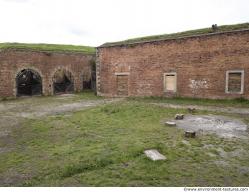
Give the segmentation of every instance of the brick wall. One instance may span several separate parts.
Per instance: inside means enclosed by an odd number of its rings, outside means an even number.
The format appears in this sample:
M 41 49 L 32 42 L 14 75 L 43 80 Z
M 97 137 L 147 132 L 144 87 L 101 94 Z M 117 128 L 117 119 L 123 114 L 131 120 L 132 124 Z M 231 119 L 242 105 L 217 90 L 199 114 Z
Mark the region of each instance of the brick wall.
M 16 96 L 16 76 L 21 70 L 26 69 L 32 69 L 38 72 L 42 78 L 42 83 L 43 95 L 53 95 L 53 77 L 56 71 L 61 68 L 65 69 L 71 72 L 73 76 L 74 82 L 74 91 L 78 92 L 83 90 L 83 81 L 89 81 L 91 77 L 91 65 L 90 61 L 96 57 L 93 55 L 87 55 L 79 53 L 50 53 L 33 51 L 21 50 L 0 50 L 0 97 L 11 97 Z
M 175 39 L 118 46 L 103 47 L 99 47 L 97 51 L 97 87 L 98 95 L 109 96 L 118 96 L 118 82 L 117 84 L 118 75 L 128 75 L 128 96 L 171 96 L 175 95 L 185 97 L 213 98 L 230 98 L 243 97 L 249 99 L 249 30 L 206 35 Z M 236 94 L 226 93 L 226 70 L 244 70 L 244 94 Z M 164 92 L 163 74 L 176 72 L 177 76 L 177 93 L 168 93 Z

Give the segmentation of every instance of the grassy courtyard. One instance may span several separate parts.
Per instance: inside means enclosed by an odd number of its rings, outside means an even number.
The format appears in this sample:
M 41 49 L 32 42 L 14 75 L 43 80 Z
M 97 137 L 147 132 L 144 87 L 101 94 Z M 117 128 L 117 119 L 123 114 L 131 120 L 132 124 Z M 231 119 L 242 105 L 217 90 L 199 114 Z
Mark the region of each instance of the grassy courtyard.
M 245 139 L 227 139 L 212 135 L 202 134 L 194 139 L 185 139 L 183 135 L 184 131 L 175 127 L 169 127 L 162 124 L 165 120 L 173 118 L 176 113 L 188 113 L 183 109 L 170 109 L 152 105 L 142 99 L 138 100 L 130 99 L 93 107 L 79 111 L 58 113 L 40 118 L 27 118 L 14 127 L 8 138 L 0 140 L 0 147 L 7 149 L 0 156 L 0 181 L 2 186 L 249 186 L 249 166 L 249 142 Z M 143 154 L 144 149 L 158 149 L 168 160 L 154 162 L 150 160 Z M 102 99 L 87 92 L 87 96 L 77 95 L 77 98 L 96 100 Z M 249 123 L 249 117 L 234 115 L 233 116 Z M 207 114 L 207 111 L 198 111 L 197 114 Z M 49 97 L 43 100 L 56 99 L 53 97 Z

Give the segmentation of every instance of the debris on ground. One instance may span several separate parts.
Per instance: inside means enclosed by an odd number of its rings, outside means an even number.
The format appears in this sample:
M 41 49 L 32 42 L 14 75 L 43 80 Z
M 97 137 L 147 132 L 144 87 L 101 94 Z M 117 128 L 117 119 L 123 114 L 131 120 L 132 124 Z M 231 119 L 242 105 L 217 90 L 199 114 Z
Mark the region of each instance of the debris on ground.
M 176 126 L 176 123 L 172 121 L 167 121 L 166 120 L 165 125 L 172 126 Z
M 176 114 L 175 116 L 175 120 L 182 120 L 184 117 L 184 115 L 182 114 Z
M 154 161 L 161 160 L 166 160 L 166 157 L 158 152 L 159 151 L 155 149 L 151 149 L 149 150 L 145 150 L 144 152 L 147 157 Z
M 185 131 L 185 137 L 188 138 L 195 138 L 196 136 L 196 132 L 194 131 Z
M 188 112 L 192 114 L 196 112 L 196 109 L 194 108 L 190 108 L 189 106 L 188 111 Z

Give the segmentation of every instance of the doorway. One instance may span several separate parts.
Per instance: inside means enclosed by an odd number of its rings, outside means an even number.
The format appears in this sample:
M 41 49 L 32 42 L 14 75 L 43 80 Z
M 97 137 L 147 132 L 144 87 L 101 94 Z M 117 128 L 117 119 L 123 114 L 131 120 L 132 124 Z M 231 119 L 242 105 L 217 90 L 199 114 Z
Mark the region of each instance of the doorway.
M 31 69 L 24 69 L 18 73 L 16 77 L 17 96 L 28 96 L 41 95 L 42 93 L 42 79 L 38 72 L 35 71 Z
M 56 71 L 53 78 L 53 84 L 54 94 L 72 93 L 74 90 L 74 83 L 72 73 L 64 69 L 60 69 Z
M 128 75 L 117 75 L 117 95 L 120 96 L 128 96 Z

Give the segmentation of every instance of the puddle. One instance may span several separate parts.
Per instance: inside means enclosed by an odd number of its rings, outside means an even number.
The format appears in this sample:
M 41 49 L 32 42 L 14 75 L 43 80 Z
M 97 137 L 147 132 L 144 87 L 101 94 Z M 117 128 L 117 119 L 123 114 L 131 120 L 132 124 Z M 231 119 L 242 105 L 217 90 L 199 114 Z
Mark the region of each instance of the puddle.
M 240 138 L 245 137 L 243 138 L 248 138 L 248 134 L 247 129 L 248 131 L 248 126 L 243 122 L 241 120 L 235 119 L 229 117 L 212 115 L 186 115 L 183 120 L 179 120 L 175 121 L 177 126 L 178 127 L 188 131 L 196 131 L 205 133 L 215 133 L 219 136 L 227 138 L 230 138 L 235 137 Z

